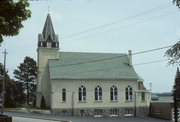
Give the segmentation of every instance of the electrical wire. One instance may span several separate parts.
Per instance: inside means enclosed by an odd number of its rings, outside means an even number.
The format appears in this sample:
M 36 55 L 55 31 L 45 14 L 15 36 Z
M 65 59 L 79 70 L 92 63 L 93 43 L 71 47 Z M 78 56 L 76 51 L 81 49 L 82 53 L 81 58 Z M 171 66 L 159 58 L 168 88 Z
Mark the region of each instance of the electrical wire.
M 119 67 L 113 67 L 107 68 L 97 69 L 82 71 L 77 72 L 79 71 L 72 72 L 74 71 L 70 72 L 68 70 L 68 74 L 81 73 L 93 72 L 98 71 L 102 71 L 106 70 L 106 71 L 114 69 L 120 69 L 118 68 L 128 67 L 126 66 L 123 66 Z M 134 66 L 145 65 L 150 64 L 164 62 L 169 60 L 167 59 L 163 60 L 158 60 L 149 62 L 145 62 L 132 65 Z M 14 69 L 7 68 L 5 69 L 12 70 L 16 70 Z M 63 73 L 65 73 L 64 71 Z M 41 66 L 41 68 L 42 68 L 42 67 Z
M 94 60 L 85 62 L 81 62 L 72 64 L 61 65 L 51 66 L 49 67 L 63 67 L 77 65 L 89 63 L 98 62 L 108 60 L 115 59 L 116 58 L 127 57 L 127 55 L 120 55 L 122 56 L 117 56 L 109 58 L 105 58 L 98 60 Z M 160 50 L 171 47 L 174 45 L 169 45 L 171 46 L 166 46 L 158 48 L 148 50 L 142 51 L 135 53 L 131 54 L 133 55 L 136 55 L 146 53 L 155 51 Z M 138 64 L 135 64 L 132 66 L 141 65 L 153 63 L 156 63 L 161 62 L 169 60 L 167 59 L 165 60 L 161 60 L 149 62 L 146 62 Z M 10 68 L 6 68 L 9 70 L 14 70 L 16 69 Z M 42 68 L 48 68 L 46 67 L 39 67 Z M 102 70 L 104 69 L 100 69 L 98 70 Z M 117 67 L 112 67 L 115 68 Z
M 113 59 L 117 58 L 126 57 L 128 56 L 126 55 L 119 55 L 121 56 L 116 56 L 108 58 L 98 59 L 99 60 L 94 60 L 83 62 L 68 64 L 61 65 L 51 66 L 52 67 L 63 67 L 77 65 L 86 64 L 99 62 Z M 148 50 L 142 51 L 135 53 L 131 54 L 134 55 L 138 55 L 139 54 L 151 52 L 164 49 L 174 46 L 172 45 L 168 46 L 166 46 L 158 48 Z M 43 68 L 47 68 L 45 67 L 40 67 Z
M 164 60 L 159 60 L 148 62 L 141 63 L 137 64 L 135 64 L 132 66 L 143 65 L 155 63 L 158 63 L 168 61 L 170 59 L 166 59 Z
M 106 24 L 91 28 L 83 31 L 72 34 L 62 37 L 62 39 L 67 38 L 73 37 L 81 34 L 93 31 L 99 29 L 109 26 L 116 24 L 121 22 L 126 21 L 130 19 L 138 17 L 146 14 L 149 13 L 155 12 L 155 11 L 163 9 L 167 7 L 167 5 L 171 4 L 169 3 L 171 2 L 164 4 L 153 8 L 143 12 L 130 16 L 122 19 L 111 22 Z
M 151 20 L 162 17 L 168 15 L 174 14 L 175 13 L 180 11 L 178 10 L 179 11 L 175 10 L 177 11 L 171 11 L 171 12 L 160 15 L 150 18 L 140 21 L 127 25 L 122 26 L 117 28 L 106 31 L 101 32 L 86 36 L 76 39 L 70 40 L 64 42 L 62 43 L 67 43 L 75 41 L 77 41 L 88 38 L 97 36 L 103 34 L 115 31 L 122 29 L 123 29 L 134 26 L 140 24 L 144 23 Z

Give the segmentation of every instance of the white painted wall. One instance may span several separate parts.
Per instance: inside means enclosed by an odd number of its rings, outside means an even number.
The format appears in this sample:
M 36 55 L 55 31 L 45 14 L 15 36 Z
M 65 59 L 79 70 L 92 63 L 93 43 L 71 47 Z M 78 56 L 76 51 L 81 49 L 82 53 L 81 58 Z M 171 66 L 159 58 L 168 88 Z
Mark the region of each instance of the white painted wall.
M 48 60 L 51 59 L 59 59 L 59 48 L 48 48 L 40 47 L 37 49 L 38 57 L 37 55 L 38 59 L 38 77 L 37 94 L 37 107 L 40 107 L 41 101 L 42 96 L 44 96 L 47 108 L 48 107 L 50 107 L 50 101 L 51 87 L 49 73 L 48 64 Z
M 148 94 L 150 94 L 147 91 L 145 95 L 146 97 L 145 101 L 142 101 L 140 92 L 136 92 L 138 87 L 138 83 L 136 81 L 132 81 L 108 80 L 52 80 L 52 102 L 51 107 L 52 109 L 59 108 L 72 108 L 72 106 L 75 108 L 86 108 L 91 107 L 89 108 L 98 107 L 134 107 L 136 103 L 136 105 L 137 106 L 149 106 Z M 101 86 L 102 88 L 103 93 L 102 97 L 103 97 L 101 102 L 98 102 L 94 100 L 94 90 L 97 85 Z M 86 95 L 87 97 L 85 102 L 82 102 L 78 101 L 78 90 L 81 85 L 84 85 L 82 86 L 86 87 Z M 111 88 L 114 84 L 118 89 L 118 101 L 110 101 L 110 86 Z M 125 89 L 129 84 L 133 89 L 133 101 L 126 101 L 125 98 Z M 66 98 L 67 98 L 66 102 L 62 102 L 62 89 L 65 88 L 66 88 L 67 94 Z M 136 94 L 136 102 L 135 101 L 135 92 Z

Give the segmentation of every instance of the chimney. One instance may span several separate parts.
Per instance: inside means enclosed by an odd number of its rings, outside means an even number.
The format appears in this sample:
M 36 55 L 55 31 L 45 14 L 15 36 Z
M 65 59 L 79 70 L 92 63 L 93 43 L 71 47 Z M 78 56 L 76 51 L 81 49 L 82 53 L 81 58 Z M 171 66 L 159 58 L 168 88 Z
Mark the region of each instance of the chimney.
M 129 66 L 132 66 L 132 50 L 130 50 L 128 51 L 129 61 Z

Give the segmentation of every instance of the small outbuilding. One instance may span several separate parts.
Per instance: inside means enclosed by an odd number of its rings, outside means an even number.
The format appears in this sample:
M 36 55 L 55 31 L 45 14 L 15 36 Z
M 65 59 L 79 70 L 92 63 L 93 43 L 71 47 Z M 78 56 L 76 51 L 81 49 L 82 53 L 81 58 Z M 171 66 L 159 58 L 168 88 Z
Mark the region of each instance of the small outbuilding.
M 153 117 L 163 119 L 170 120 L 174 120 L 174 103 L 172 102 L 151 102 L 150 105 L 150 116 Z M 178 113 L 180 114 L 180 102 L 178 105 L 178 111 L 179 109 Z M 180 115 L 178 115 L 178 118 L 180 118 Z

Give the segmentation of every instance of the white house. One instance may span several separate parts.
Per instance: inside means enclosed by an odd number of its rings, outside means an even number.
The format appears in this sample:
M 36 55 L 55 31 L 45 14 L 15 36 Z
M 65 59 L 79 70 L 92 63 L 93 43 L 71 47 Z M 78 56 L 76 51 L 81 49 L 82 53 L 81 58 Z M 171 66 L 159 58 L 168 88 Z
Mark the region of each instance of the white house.
M 59 51 L 59 42 L 58 37 L 55 33 L 53 27 L 50 15 L 48 13 L 42 34 L 38 34 L 38 46 L 37 50 L 38 58 L 38 75 L 37 98 L 37 107 L 40 107 L 42 99 L 44 96 L 46 106 L 50 108 L 53 114 L 66 115 L 89 116 L 121 116 L 119 117 L 128 116 L 145 116 L 148 114 L 149 110 L 150 95 L 148 90 L 145 89 L 143 85 L 143 80 L 135 71 L 132 64 L 132 54 L 130 50 L 128 54 L 110 53 L 106 53 L 64 52 Z

